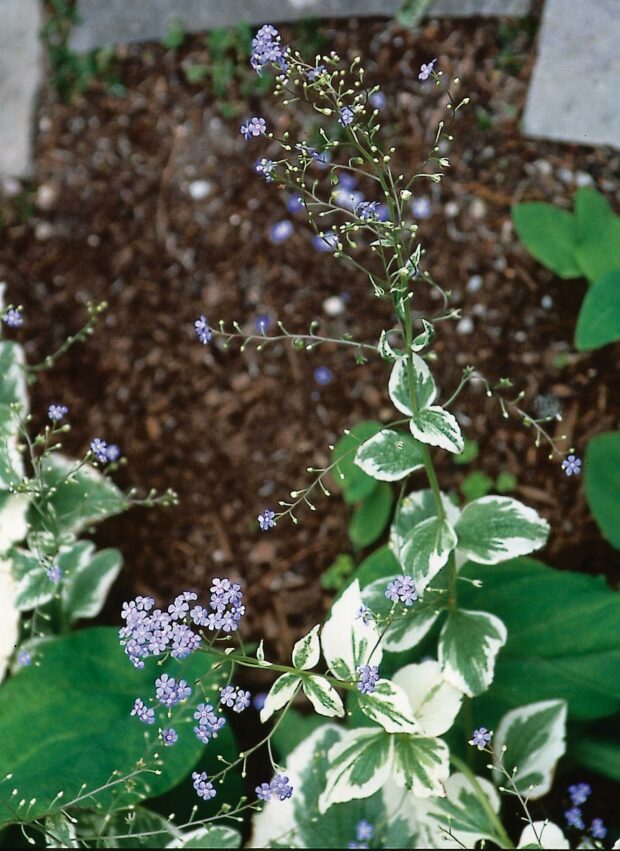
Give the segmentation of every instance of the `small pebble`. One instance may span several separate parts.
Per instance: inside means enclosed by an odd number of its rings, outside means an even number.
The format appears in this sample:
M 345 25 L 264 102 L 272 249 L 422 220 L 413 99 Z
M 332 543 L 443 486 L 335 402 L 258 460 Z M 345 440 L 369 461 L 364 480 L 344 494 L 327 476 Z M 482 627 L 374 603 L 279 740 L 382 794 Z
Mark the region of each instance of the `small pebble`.
M 575 174 L 575 180 L 576 184 L 580 187 L 593 185 L 594 181 L 592 177 L 587 172 L 581 171 L 577 171 Z
M 470 277 L 467 283 L 466 287 L 467 291 L 471 293 L 475 293 L 479 291 L 483 284 L 483 280 L 481 275 L 475 274 Z
M 190 183 L 188 189 L 191 198 L 196 201 L 201 201 L 208 197 L 211 193 L 213 189 L 213 185 L 210 181 L 204 180 L 195 180 Z
M 470 316 L 465 316 L 458 322 L 456 327 L 457 333 L 464 335 L 470 334 L 474 329 L 474 325 L 473 321 Z
M 557 174 L 558 178 L 565 184 L 570 184 L 574 182 L 575 176 L 572 170 L 564 167 L 558 169 Z
M 547 294 L 542 297 L 541 302 L 541 306 L 546 310 L 550 310 L 554 303 L 553 298 Z
M 470 213 L 473 218 L 479 220 L 483 219 L 486 215 L 487 211 L 487 205 L 483 200 L 479 198 L 475 198 L 472 202 L 470 206 Z
M 459 213 L 459 206 L 455 201 L 451 201 L 446 203 L 444 207 L 444 211 L 445 215 L 449 218 L 455 218 Z
M 345 310 L 345 304 L 343 300 L 340 296 L 331 296 L 323 301 L 322 307 L 325 314 L 331 317 L 336 317 L 342 314 Z

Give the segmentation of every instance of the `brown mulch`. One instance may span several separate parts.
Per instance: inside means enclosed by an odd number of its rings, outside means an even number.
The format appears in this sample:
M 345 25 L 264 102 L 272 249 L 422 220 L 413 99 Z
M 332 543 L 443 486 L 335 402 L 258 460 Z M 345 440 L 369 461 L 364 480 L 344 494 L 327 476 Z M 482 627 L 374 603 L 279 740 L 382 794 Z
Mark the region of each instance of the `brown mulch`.
M 386 368 L 379 360 L 358 367 L 348 352 L 323 348 L 306 355 L 279 343 L 260 353 L 197 344 L 191 323 L 203 311 L 211 321 L 236 319 L 250 331 L 258 314 L 268 314 L 300 333 L 318 316 L 327 335 L 347 331 L 372 343 L 390 320 L 390 311 L 373 298 L 363 277 L 312 249 L 309 230 L 296 215 L 294 235 L 281 247 L 269 243 L 268 226 L 287 216 L 282 195 L 252 172 L 253 161 L 266 152 L 265 142 L 243 143 L 238 130 L 241 117 L 262 112 L 275 124 L 281 114 L 270 99 L 231 97 L 240 117 L 222 119 L 207 90 L 186 81 L 180 63 L 204 58 L 203 39 L 193 36 L 176 53 L 156 44 L 118 48 L 119 73 L 128 93 L 115 97 L 99 86 L 67 106 L 48 88 L 42 93 L 38 119 L 36 174 L 26 192 L 3 203 L 5 224 L 0 247 L 0 278 L 7 281 L 9 301 L 23 303 L 28 323 L 18 335 L 37 362 L 82 324 L 85 301 L 107 299 L 110 308 L 93 338 L 60 361 L 34 388 L 33 408 L 40 421 L 50 401 L 68 404 L 73 428 L 65 443 L 68 452 L 81 454 L 95 435 L 121 444 L 129 463 L 117 476 L 124 486 L 178 490 L 182 504 L 176 509 L 138 510 L 107 522 L 96 534 L 99 544 L 119 546 L 127 563 L 106 616 L 115 623 L 120 598 L 150 592 L 163 601 L 185 587 L 205 590 L 212 576 L 225 573 L 241 580 L 247 591 L 250 633 L 264 635 L 275 653 L 285 656 L 297 635 L 319 620 L 328 600 L 317 579 L 338 553 L 350 550 L 346 534 L 347 509 L 339 498 L 316 498 L 316 511 L 300 511 L 298 525 L 283 521 L 267 536 L 257 531 L 256 514 L 310 481 L 306 467 L 325 465 L 338 434 L 364 417 L 392 418 L 385 394 Z M 517 199 L 543 199 L 566 206 L 588 174 L 613 202 L 620 180 L 620 156 L 612 151 L 524 140 L 518 128 L 535 54 L 535 26 L 482 20 L 428 22 L 417 35 L 382 22 L 352 21 L 320 26 L 327 47 L 347 56 L 363 55 L 370 80 L 382 83 L 389 102 L 382 122 L 404 172 L 414 169 L 429 146 L 440 111 L 436 89 L 417 84 L 418 65 L 436 55 L 447 76 L 458 75 L 472 104 L 459 115 L 449 155 L 452 167 L 444 184 L 424 189 L 432 199 L 432 213 L 420 228 L 428 267 L 472 323 L 441 323 L 435 372 L 446 396 L 458 383 L 463 366 L 471 363 L 494 380 L 508 374 L 527 393 L 523 405 L 531 410 L 538 396 L 558 398 L 565 420 L 551 427 L 582 454 L 591 435 L 619 426 L 618 403 L 609 392 L 618 366 L 618 346 L 590 354 L 577 354 L 571 341 L 586 282 L 558 280 L 525 254 L 510 225 L 510 205 Z M 473 468 L 494 477 L 506 470 L 517 478 L 517 494 L 550 520 L 553 535 L 541 558 L 559 568 L 604 574 L 617 583 L 617 560 L 590 517 L 580 483 L 566 478 L 518 421 L 505 418 L 480 389 L 468 389 L 456 405 L 466 435 L 480 443 L 480 458 L 465 468 L 438 452 L 439 475 L 445 489 L 455 489 Z M 347 307 L 339 317 L 326 317 L 323 302 L 335 293 L 343 296 Z M 336 379 L 328 386 L 317 385 L 312 374 L 319 365 L 329 366 Z M 193 201 L 188 188 L 195 179 L 209 182 L 207 197 Z M 421 296 L 415 308 L 438 307 Z M 295 28 L 284 28 L 287 41 L 295 38 Z

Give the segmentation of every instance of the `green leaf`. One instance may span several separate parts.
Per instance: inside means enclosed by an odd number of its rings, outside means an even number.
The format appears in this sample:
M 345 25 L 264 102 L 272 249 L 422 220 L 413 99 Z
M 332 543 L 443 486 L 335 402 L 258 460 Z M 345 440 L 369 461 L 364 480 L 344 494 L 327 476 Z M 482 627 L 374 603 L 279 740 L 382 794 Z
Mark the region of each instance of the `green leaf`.
M 496 658 L 499 651 L 506 642 L 506 627 L 499 618 L 486 612 L 478 612 L 459 609 L 450 613 L 441 631 L 438 650 L 438 656 L 445 679 L 470 697 L 476 696 L 487 690 L 493 679 Z
M 47 847 L 66 848 L 77 848 L 81 846 L 77 840 L 76 828 L 73 822 L 66 816 L 62 813 L 58 812 L 46 817 L 45 821 L 46 841 Z
M 460 847 L 473 848 L 482 840 L 486 839 L 502 848 L 504 842 L 503 837 L 498 837 L 495 822 L 488 812 L 500 813 L 500 799 L 495 789 L 485 778 L 476 776 L 475 780 L 478 788 L 486 798 L 487 806 L 485 807 L 476 789 L 468 777 L 460 773 L 451 775 L 445 785 L 446 797 L 433 799 L 431 812 L 440 824 L 454 836 Z
M 268 693 L 263 706 L 260 712 L 260 719 L 263 724 L 277 711 L 282 708 L 293 699 L 301 683 L 301 679 L 298 675 L 291 673 L 284 673 L 275 680 Z
M 424 798 L 444 794 L 444 787 L 449 775 L 449 751 L 447 746 L 442 740 L 435 738 L 424 738 L 416 736 L 402 734 L 395 737 L 394 744 L 394 780 L 400 786 L 411 790 L 414 795 Z
M 577 236 L 575 248 L 575 257 L 580 268 L 592 285 L 614 269 L 620 268 L 620 218 L 614 214 L 606 198 L 593 187 L 581 187 L 576 193 L 574 202 Z
M 376 541 L 381 535 L 389 521 L 393 500 L 393 493 L 390 485 L 384 482 L 378 482 L 375 490 L 360 503 L 355 510 L 348 527 L 348 534 L 354 546 L 361 548 L 368 546 Z
M 302 686 L 304 693 L 311 703 L 318 714 L 329 717 L 344 717 L 345 712 L 342 700 L 334 688 L 325 677 L 317 675 L 311 675 L 303 678 Z
M 590 287 L 581 306 L 578 318 L 575 335 L 575 345 L 579 351 L 590 351 L 620 340 L 620 269 L 616 269 L 607 273 Z
M 620 431 L 598 434 L 590 440 L 586 448 L 585 463 L 585 487 L 588 503 L 593 516 L 602 534 L 615 548 L 620 549 Z
M 365 421 L 356 425 L 350 432 L 339 439 L 332 453 L 332 463 L 336 464 L 332 474 L 337 486 L 343 489 L 343 499 L 349 504 L 355 503 L 370 495 L 377 486 L 377 482 L 361 470 L 355 462 L 356 451 L 361 444 L 383 429 L 382 423 L 374 421 Z
M 518 501 L 504 496 L 485 496 L 466 505 L 455 527 L 458 540 L 458 550 L 467 558 L 479 563 L 494 564 L 522 555 L 526 555 L 545 545 L 549 532 L 549 524 L 532 509 Z
M 241 845 L 242 838 L 240 833 L 232 828 L 224 825 L 213 825 L 211 826 L 203 826 L 183 834 L 182 838 L 176 839 L 169 843 L 166 848 L 172 849 L 193 848 L 213 849 L 232 848 L 239 848 Z
M 454 462 L 462 465 L 467 464 L 474 460 L 479 455 L 479 445 L 477 441 L 469 439 L 464 439 L 464 450 L 453 458 Z
M 569 212 L 546 203 L 536 202 L 528 202 L 512 206 L 513 222 L 518 235 L 528 250 L 537 260 L 563 278 L 574 278 L 579 277 L 583 274 L 575 256 L 575 250 L 577 239 L 577 224 L 574 216 Z
M 410 30 L 416 28 L 424 16 L 430 3 L 430 0 L 404 0 L 400 9 L 396 14 L 396 19 L 399 25 Z
M 414 528 L 423 521 L 437 516 L 437 508 L 434 495 L 430 489 L 409 493 L 402 501 L 396 512 L 390 531 L 390 544 L 397 555 L 402 551 L 406 540 Z M 445 494 L 441 494 L 441 500 L 446 517 L 450 524 L 454 526 L 460 515 L 460 511 Z
M 127 499 L 112 482 L 90 466 L 81 466 L 54 453 L 46 458 L 42 463 L 41 468 L 45 489 L 44 495 L 36 499 L 29 513 L 29 523 L 34 530 L 44 530 L 57 533 L 67 532 L 76 533 L 93 523 L 122 512 L 127 508 Z
M 417 403 L 418 408 L 425 408 L 433 403 L 437 394 L 435 383 L 426 362 L 417 354 L 411 355 L 413 372 L 413 390 Z M 410 399 L 407 365 L 407 358 L 401 358 L 396 361 L 391 372 L 388 387 L 390 398 L 397 409 L 408 416 L 412 414 Z
M 508 712 L 502 720 L 493 741 L 494 763 L 495 767 L 493 773 L 495 783 L 505 785 L 506 778 L 500 768 L 505 768 L 512 777 L 516 790 L 534 800 L 544 796 L 550 790 L 557 761 L 565 752 L 566 746 L 565 741 L 567 708 L 565 702 L 557 699 L 527 705 Z
M 419 600 L 391 623 L 385 630 L 382 643 L 386 651 L 395 653 L 413 648 L 422 640 L 431 628 L 441 613 L 441 609 L 438 605 L 438 595 L 432 592 L 427 592 L 422 600 Z M 363 589 L 363 600 L 375 616 L 387 617 L 392 608 L 392 603 L 385 595 L 387 584 L 398 577 L 396 575 L 388 575 L 373 582 Z
M 441 448 L 453 453 L 461 453 L 464 447 L 463 437 L 457 421 L 454 416 L 443 408 L 438 406 L 429 406 L 418 411 L 410 420 L 410 429 L 413 436 L 420 442 Z
M 566 571 L 560 572 L 530 558 L 520 558 L 500 565 L 464 565 L 461 576 L 482 580 L 483 587 L 478 589 L 465 582 L 459 583 L 459 606 L 482 608 L 499 617 L 508 629 L 508 640 L 497 661 L 495 679 L 489 691 L 475 702 L 479 723 L 492 726 L 502 712 L 526 703 L 550 699 L 562 699 L 568 703 L 569 714 L 572 719 L 596 719 L 620 711 L 620 645 L 610 625 L 620 623 L 620 596 L 608 588 L 603 579 Z
M 366 624 L 357 615 L 363 602 L 358 581 L 354 580 L 333 604 L 328 618 L 323 627 L 321 634 L 321 645 L 324 657 L 330 670 L 335 677 L 345 680 L 357 679 L 357 667 L 364 664 L 379 664 L 381 660 L 380 635 L 376 626 L 373 622 Z
M 383 330 L 381 333 L 378 348 L 379 353 L 382 358 L 387 361 L 393 362 L 404 356 L 402 352 L 394 349 L 389 340 L 389 335 L 387 331 Z
M 398 669 L 393 676 L 393 683 L 401 688 L 408 700 L 420 734 L 433 737 L 445 734 L 452 726 L 461 708 L 463 697 L 462 691 L 457 689 L 446 680 L 437 661 L 429 659 L 417 664 L 410 664 Z
M 359 585 L 363 588 L 379 578 L 387 577 L 391 577 L 400 572 L 400 566 L 389 546 L 385 545 L 380 547 L 365 558 L 356 570 L 353 579 L 358 581 Z
M 489 494 L 493 488 L 493 480 L 486 474 L 482 471 L 476 470 L 468 474 L 461 483 L 460 489 L 466 501 L 470 502 L 476 499 L 480 498 Z
M 332 746 L 328 754 L 329 766 L 325 780 L 325 788 L 319 799 L 319 811 L 324 814 L 333 804 L 369 797 L 381 788 L 390 776 L 392 764 L 392 737 L 374 728 L 363 728 L 348 731 L 339 742 Z
M 11 341 L 0 341 L 0 405 L 19 405 L 21 415 L 28 413 L 28 398 L 25 377 L 25 363 L 23 350 L 21 346 Z
M 405 432 L 389 429 L 385 429 L 360 446 L 356 454 L 355 462 L 366 474 L 377 480 L 392 482 L 400 480 L 424 465 L 423 451 L 421 445 Z
M 422 595 L 427 585 L 446 563 L 451 553 L 457 545 L 457 537 L 454 529 L 447 519 L 441 519 L 437 517 L 431 517 L 418 524 L 407 536 L 404 543 L 400 558 L 404 572 L 413 576 L 418 594 Z
M 64 613 L 72 622 L 80 618 L 92 618 L 100 613 L 112 584 L 120 572 L 123 563 L 120 551 L 112 548 L 94 552 L 94 546 L 88 542 L 80 542 L 78 546 L 86 544 L 87 557 L 79 563 L 72 572 L 65 567 L 66 556 L 61 555 L 58 560 L 59 565 L 63 571 L 63 580 L 61 588 L 61 600 Z
M 620 783 L 620 740 L 612 737 L 586 734 L 579 736 L 571 746 L 570 756 L 576 760 L 585 767 L 599 774 L 602 774 Z
M 316 624 L 306 635 L 295 643 L 292 653 L 292 663 L 295 668 L 305 670 L 310 669 L 316 666 L 319 660 L 320 654 L 320 646 L 318 632 L 320 628 L 320 624 Z
M 9 489 L 15 486 L 23 478 L 23 462 L 18 449 L 18 440 L 17 436 L 19 419 L 14 409 L 4 404 L 0 404 L 0 489 Z
M 366 716 L 384 728 L 388 733 L 417 733 L 419 729 L 413 716 L 408 698 L 402 689 L 392 681 L 387 679 L 378 679 L 374 692 L 367 694 L 357 694 L 359 706 Z
M 274 727 L 272 741 L 281 761 L 285 760 L 292 752 L 315 732 L 318 728 L 325 725 L 324 719 L 314 714 L 304 715 L 292 708 L 287 711 L 285 715 L 280 717 L 278 725 Z
M 157 725 L 148 727 L 129 714 L 137 695 L 146 700 L 152 694 L 154 679 L 164 671 L 191 682 L 200 675 L 206 688 L 213 688 L 222 679 L 204 678 L 205 662 L 201 654 L 195 654 L 182 663 L 170 662 L 163 667 L 148 659 L 143 670 L 135 670 L 120 647 L 117 629 L 100 627 L 85 630 L 37 644 L 37 664 L 20 670 L 0 688 L 0 777 L 12 772 L 11 783 L 0 786 L 0 824 L 14 822 L 16 802 L 26 797 L 25 809 L 17 812 L 23 816 L 27 808 L 29 819 L 65 808 L 86 783 L 85 793 L 107 784 L 114 772 L 123 777 L 134 771 L 138 760 L 144 758 L 149 771 L 136 776 L 131 793 L 120 782 L 97 794 L 96 798 L 103 806 L 123 804 L 160 794 L 174 786 L 192 769 L 204 749 L 192 732 L 193 720 L 183 706 L 174 711 L 170 722 L 178 732 L 179 740 L 173 748 L 163 749 L 157 746 Z M 231 738 L 226 727 L 210 746 L 212 759 Z M 162 764 L 158 765 L 152 755 L 159 751 Z M 11 789 L 18 789 L 18 795 L 11 799 Z
M 339 591 L 345 586 L 347 578 L 351 576 L 355 568 L 355 562 L 350 554 L 346 553 L 337 555 L 334 561 L 320 576 L 320 583 L 322 588 L 328 591 Z

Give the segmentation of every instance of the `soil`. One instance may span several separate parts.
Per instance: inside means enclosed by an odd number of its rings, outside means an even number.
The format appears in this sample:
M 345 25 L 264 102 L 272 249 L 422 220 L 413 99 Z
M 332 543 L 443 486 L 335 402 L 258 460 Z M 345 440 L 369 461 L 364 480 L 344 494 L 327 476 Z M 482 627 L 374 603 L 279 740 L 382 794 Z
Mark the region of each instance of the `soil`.
M 351 550 L 346 536 L 347 508 L 339 498 L 316 497 L 316 511 L 301 510 L 298 524 L 283 520 L 269 535 L 258 532 L 257 514 L 311 481 L 308 466 L 323 466 L 339 433 L 364 418 L 392 418 L 385 392 L 386 367 L 378 358 L 360 367 L 347 351 L 324 347 L 307 354 L 278 343 L 261 352 L 197 343 L 192 322 L 202 313 L 253 329 L 258 314 L 282 320 L 291 331 L 303 332 L 317 316 L 324 334 L 350 333 L 372 343 L 390 320 L 389 310 L 371 296 L 365 278 L 314 250 L 303 218 L 287 214 L 282 194 L 252 172 L 255 159 L 267 153 L 267 142 L 244 143 L 238 131 L 241 118 L 258 113 L 280 124 L 282 111 L 269 97 L 246 96 L 234 85 L 226 107 L 236 115 L 226 119 L 205 86 L 188 84 L 182 65 L 205 61 L 204 39 L 192 36 L 177 51 L 155 44 L 117 48 L 117 71 L 126 94 L 111 94 L 102 83 L 65 105 L 49 86 L 40 97 L 34 178 L 17 197 L 5 198 L 0 270 L 11 302 L 23 304 L 27 321 L 19 333 L 31 361 L 39 361 L 84 323 L 86 301 L 107 299 L 110 306 L 94 336 L 63 359 L 32 390 L 37 423 L 52 401 L 69 405 L 72 430 L 65 443 L 68 453 L 81 454 L 95 435 L 120 444 L 128 462 L 115 477 L 124 486 L 178 490 L 181 505 L 174 509 L 139 509 L 101 525 L 96 541 L 121 548 L 127 564 L 103 617 L 116 624 L 121 599 L 150 592 L 162 602 L 185 587 L 205 592 L 212 576 L 226 574 L 243 582 L 248 600 L 247 635 L 264 635 L 273 656 L 286 657 L 295 638 L 320 619 L 330 599 L 317 580 L 338 553 Z M 527 255 L 511 229 L 510 206 L 519 199 L 542 199 L 567 207 L 577 185 L 591 179 L 615 203 L 620 182 L 620 155 L 616 152 L 523 139 L 519 126 L 534 58 L 538 9 L 530 20 L 510 25 L 498 20 L 429 21 L 416 35 L 384 21 L 323 22 L 317 33 L 344 57 L 364 56 L 369 81 L 382 83 L 387 99 L 383 122 L 403 172 L 414 170 L 428 149 L 441 111 L 437 89 L 417 83 L 419 65 L 436 56 L 447 77 L 457 74 L 471 103 L 455 121 L 448 180 L 424 190 L 432 201 L 431 215 L 420 224 L 427 266 L 472 321 L 441 323 L 435 373 L 446 396 L 457 386 L 463 366 L 471 363 L 493 380 L 509 375 L 526 394 L 522 405 L 529 410 L 551 395 L 560 403 L 564 420 L 550 427 L 581 455 L 593 434 L 619 426 L 618 400 L 611 392 L 620 350 L 612 345 L 592 354 L 577 353 L 571 341 L 586 282 L 558 280 Z M 581 483 L 567 477 L 517 419 L 505 419 L 479 388 L 464 391 L 455 406 L 466 435 L 480 444 L 479 459 L 464 467 L 438 452 L 439 475 L 445 489 L 456 489 L 473 468 L 495 477 L 504 470 L 517 477 L 516 495 L 538 509 L 552 524 L 550 543 L 539 557 L 557 568 L 603 574 L 617 583 L 618 560 L 589 515 Z M 269 242 L 268 227 L 283 218 L 294 218 L 295 232 L 282 246 Z M 324 301 L 341 294 L 345 311 L 336 317 L 326 315 Z M 335 374 L 331 385 L 317 385 L 313 373 L 325 365 Z M 206 198 L 191 198 L 191 185 L 206 180 Z M 283 39 L 293 41 L 299 32 L 286 26 Z M 421 298 L 416 308 L 438 306 Z M 302 37 L 317 39 L 306 25 Z

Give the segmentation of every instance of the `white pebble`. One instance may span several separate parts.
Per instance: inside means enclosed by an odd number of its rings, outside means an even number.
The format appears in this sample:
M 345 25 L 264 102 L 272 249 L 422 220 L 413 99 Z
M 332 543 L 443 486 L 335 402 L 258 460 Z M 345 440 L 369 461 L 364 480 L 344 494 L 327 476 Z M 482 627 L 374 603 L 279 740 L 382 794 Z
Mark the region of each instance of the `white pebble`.
M 470 316 L 465 316 L 458 322 L 456 327 L 457 333 L 464 335 L 470 334 L 474 329 L 474 325 L 473 321 Z
M 550 310 L 554 303 L 553 298 L 549 295 L 544 295 L 541 300 L 541 306 L 546 310 Z
M 444 211 L 445 215 L 449 218 L 455 218 L 459 212 L 459 206 L 455 201 L 451 201 L 445 204 Z
M 589 186 L 593 185 L 594 181 L 590 174 L 586 172 L 582 171 L 577 171 L 575 174 L 575 181 L 577 185 L 581 187 L 585 186 Z
M 345 310 L 345 302 L 338 296 L 331 296 L 323 301 L 322 307 L 325 314 L 331 317 L 336 317 L 342 314 Z
M 188 188 L 191 198 L 196 201 L 201 201 L 208 197 L 211 193 L 213 189 L 213 183 L 206 180 L 195 180 L 190 183 Z
M 475 274 L 470 277 L 467 283 L 466 287 L 467 291 L 471 293 L 475 293 L 479 291 L 482 287 L 483 281 L 482 276 Z

